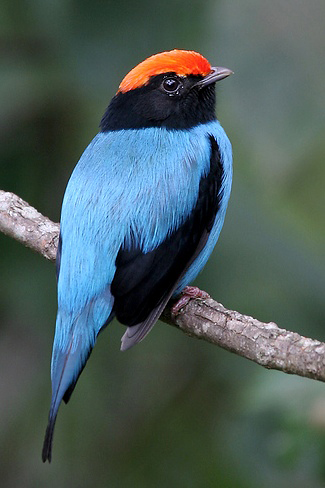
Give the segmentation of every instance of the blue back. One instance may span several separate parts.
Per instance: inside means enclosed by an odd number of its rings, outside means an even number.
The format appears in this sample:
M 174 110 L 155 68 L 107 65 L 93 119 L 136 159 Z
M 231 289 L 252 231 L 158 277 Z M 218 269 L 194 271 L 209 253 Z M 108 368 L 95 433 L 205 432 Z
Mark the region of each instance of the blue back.
M 76 313 L 88 302 L 103 292 L 112 281 L 115 270 L 115 260 L 120 247 L 124 242 L 127 248 L 132 240 L 145 252 L 154 249 L 188 217 L 197 199 L 200 178 L 210 169 L 210 143 L 207 135 L 213 135 L 218 143 L 224 167 L 223 196 L 221 200 L 221 207 L 207 245 L 182 279 L 181 287 L 192 281 L 203 266 L 211 253 L 222 227 L 231 187 L 231 145 L 219 122 L 215 121 L 186 131 L 169 130 L 156 128 L 99 133 L 84 152 L 69 181 L 63 203 L 61 219 L 62 250 L 61 267 L 58 284 L 59 308 Z
M 217 240 L 223 224 L 231 187 L 232 171 L 231 144 L 217 120 L 185 130 L 171 130 L 160 128 L 132 129 L 99 133 L 86 149 L 72 174 L 65 193 L 61 217 L 61 231 L 62 247 L 58 280 L 58 310 L 51 368 L 53 392 L 49 426 L 49 438 L 52 434 L 57 411 L 62 397 L 67 401 L 76 381 L 100 330 L 113 316 L 114 299 L 109 290 L 114 277 L 116 258 L 121 247 L 128 249 L 135 246 L 145 253 L 153 250 L 178 228 L 189 216 L 196 203 L 201 178 L 209 172 L 211 151 L 210 135 L 216 139 L 219 148 L 223 170 L 220 205 L 214 224 L 205 247 L 190 266 L 178 284 L 175 294 L 194 279 L 205 264 Z

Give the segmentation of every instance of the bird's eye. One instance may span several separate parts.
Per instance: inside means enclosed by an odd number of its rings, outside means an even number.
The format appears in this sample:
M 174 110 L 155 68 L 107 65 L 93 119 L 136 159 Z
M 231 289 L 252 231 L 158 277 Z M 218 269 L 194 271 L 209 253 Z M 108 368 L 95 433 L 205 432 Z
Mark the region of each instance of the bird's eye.
M 165 91 L 169 94 L 175 94 L 180 86 L 181 84 L 179 80 L 177 78 L 173 77 L 168 77 L 163 80 L 162 86 Z

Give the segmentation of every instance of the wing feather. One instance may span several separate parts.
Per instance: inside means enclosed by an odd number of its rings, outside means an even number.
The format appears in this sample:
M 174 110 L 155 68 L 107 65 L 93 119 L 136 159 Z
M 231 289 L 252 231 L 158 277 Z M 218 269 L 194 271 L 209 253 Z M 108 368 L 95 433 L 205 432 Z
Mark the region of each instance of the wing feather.
M 111 291 L 114 298 L 114 311 L 118 320 L 129 327 L 122 340 L 122 350 L 127 349 L 143 339 L 151 329 L 159 317 L 165 305 L 177 287 L 178 282 L 206 244 L 220 205 L 220 191 L 223 175 L 223 169 L 218 146 L 214 138 L 210 136 L 211 151 L 210 156 L 210 171 L 201 178 L 196 204 L 187 219 L 157 247 L 152 251 L 145 253 L 135 246 L 131 249 L 120 248 L 116 261 L 116 270 L 111 287 Z

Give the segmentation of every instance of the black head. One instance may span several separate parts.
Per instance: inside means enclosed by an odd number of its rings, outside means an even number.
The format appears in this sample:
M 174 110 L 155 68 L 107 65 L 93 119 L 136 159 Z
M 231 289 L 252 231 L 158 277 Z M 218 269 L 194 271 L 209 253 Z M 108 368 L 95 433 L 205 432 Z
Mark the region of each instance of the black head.
M 155 54 L 141 62 L 127 74 L 120 84 L 118 92 L 112 100 L 103 117 L 101 123 L 102 131 L 145 128 L 150 127 L 165 127 L 171 129 L 186 129 L 215 119 L 215 82 L 228 76 L 233 72 L 226 68 L 212 68 L 207 59 L 195 51 L 175 50 Z
M 203 80 L 203 76 L 178 76 L 172 72 L 152 76 L 147 84 L 124 93 L 118 92 L 112 100 L 101 121 L 101 131 L 153 127 L 164 127 L 172 129 L 183 129 L 192 127 L 198 124 L 208 122 L 215 119 L 215 83 L 199 86 L 198 82 Z

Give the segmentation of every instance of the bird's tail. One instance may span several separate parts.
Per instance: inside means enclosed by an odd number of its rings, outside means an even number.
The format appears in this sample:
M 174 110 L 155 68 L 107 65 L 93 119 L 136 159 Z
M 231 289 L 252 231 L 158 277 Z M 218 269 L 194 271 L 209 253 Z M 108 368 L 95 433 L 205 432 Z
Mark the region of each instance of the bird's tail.
M 114 300 L 110 292 L 110 288 L 106 287 L 103 291 L 97 298 L 89 302 L 78 314 L 66 313 L 59 307 L 56 324 L 56 329 L 53 347 L 51 368 L 52 390 L 52 397 L 47 428 L 44 441 L 42 455 L 43 461 L 51 461 L 52 443 L 55 423 L 59 407 L 62 400 L 66 403 L 68 402 L 78 379 L 94 346 L 98 334 L 114 317 L 112 310 Z
M 52 385 L 52 398 L 47 427 L 43 446 L 42 455 L 43 461 L 51 461 L 52 442 L 55 423 L 59 407 L 62 399 L 67 403 L 71 395 L 80 374 L 88 358 L 95 343 L 96 337 L 96 333 L 89 323 L 89 310 L 79 315 L 70 326 L 68 330 L 66 328 L 69 321 L 66 317 L 62 318 L 62 313 L 58 312 L 56 331 L 53 348 L 51 369 Z

